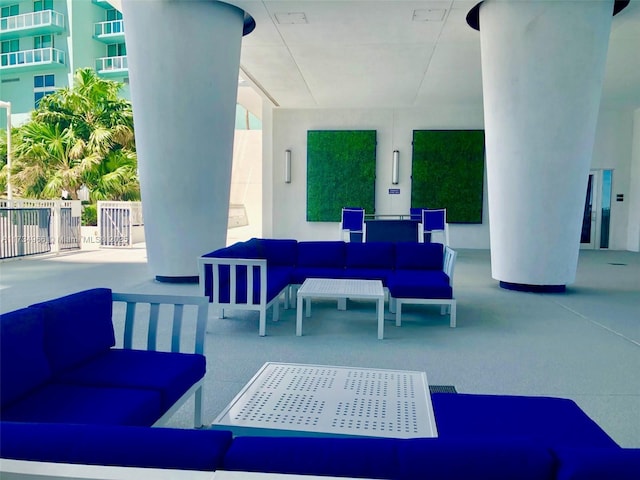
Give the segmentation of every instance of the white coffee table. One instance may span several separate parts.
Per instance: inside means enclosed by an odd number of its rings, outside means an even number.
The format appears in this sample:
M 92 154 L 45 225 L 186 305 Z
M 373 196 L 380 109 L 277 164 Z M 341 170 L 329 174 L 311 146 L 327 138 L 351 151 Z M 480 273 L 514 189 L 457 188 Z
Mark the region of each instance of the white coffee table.
M 267 362 L 263 366 L 213 422 L 212 428 L 232 431 L 236 435 L 297 436 L 353 436 L 401 438 L 438 437 L 437 430 L 426 373 L 415 371 L 271 362 Z
M 329 279 L 307 278 L 297 292 L 296 335 L 301 337 L 302 333 L 302 314 L 303 300 L 306 300 L 305 316 L 310 318 L 311 312 L 311 298 L 326 298 L 339 300 L 339 309 L 346 309 L 346 299 L 350 298 L 367 299 L 377 300 L 378 339 L 383 339 L 384 335 L 384 290 L 381 280 L 337 279 Z

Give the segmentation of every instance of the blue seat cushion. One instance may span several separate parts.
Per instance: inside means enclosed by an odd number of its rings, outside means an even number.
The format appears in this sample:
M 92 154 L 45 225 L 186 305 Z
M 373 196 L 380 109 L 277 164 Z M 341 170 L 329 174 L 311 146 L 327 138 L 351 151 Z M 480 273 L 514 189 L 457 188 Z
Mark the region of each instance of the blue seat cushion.
M 304 241 L 298 243 L 298 250 L 297 267 L 303 267 L 341 268 L 345 267 L 345 242 L 337 241 Z
M 345 270 L 341 267 L 332 267 L 328 268 L 318 267 L 301 267 L 297 266 L 291 273 L 291 284 L 301 284 L 308 278 L 332 278 L 336 279 L 343 278 Z
M 387 284 L 390 294 L 395 298 L 421 298 L 448 299 L 452 298 L 453 292 L 452 288 L 449 284 L 449 278 L 442 270 L 397 270 L 388 276 Z
M 223 469 L 228 470 L 328 476 L 379 478 L 394 478 L 397 468 L 395 457 L 395 447 L 397 440 L 391 439 L 369 438 L 288 437 L 236 437 L 224 459 Z
M 373 268 L 353 268 L 349 267 L 344 270 L 343 278 L 352 279 L 379 280 L 381 280 L 384 286 L 388 285 L 387 284 L 387 278 L 392 274 L 392 270 L 388 269 L 380 268 L 379 269 Z
M 544 445 L 538 445 L 529 441 L 511 438 L 505 439 L 486 439 L 480 438 L 466 439 L 420 438 L 401 440 L 398 445 L 398 459 L 399 469 L 398 480 L 411 480 L 424 478 L 431 480 L 552 480 L 554 476 L 554 458 Z
M 559 462 L 556 480 L 637 480 L 640 476 L 640 449 L 606 448 L 563 448 L 554 450 Z
M 114 348 L 86 363 L 57 377 L 56 382 L 88 386 L 95 386 L 149 389 L 161 393 L 161 407 L 163 411 L 168 409 L 195 383 L 205 376 L 206 368 L 206 358 L 202 355 L 196 354 L 117 349 Z
M 346 258 L 345 265 L 347 269 L 352 268 L 381 269 L 393 269 L 395 258 L 395 251 L 394 244 L 390 242 L 351 243 L 346 243 Z
M 616 443 L 590 418 L 571 400 L 561 398 L 495 395 L 434 393 L 431 396 L 440 438 L 445 438 L 472 435 L 489 439 L 493 436 L 504 437 L 508 436 L 519 437 L 527 436 L 551 447 L 617 447 Z
M 4 407 L 17 400 L 48 380 L 51 376 L 51 370 L 44 349 L 44 327 L 42 311 L 37 309 L 25 308 L 0 315 L 0 407 Z
M 269 267 L 274 266 L 291 266 L 295 265 L 297 258 L 297 247 L 298 243 L 296 240 L 286 239 L 261 239 L 259 242 L 259 246 L 260 258 L 265 258 Z
M 434 243 L 398 242 L 395 247 L 395 268 L 402 270 L 442 270 L 443 266 L 443 244 Z
M 202 429 L 153 428 L 132 426 L 86 425 L 1 422 L 0 427 L 0 452 L 3 458 L 62 463 L 208 471 L 216 470 L 221 466 L 224 455 L 232 440 L 231 432 Z
M 150 426 L 161 417 L 161 392 L 145 389 L 132 389 L 83 386 L 54 383 L 50 383 L 36 390 L 26 397 L 2 411 L 2 420 L 20 422 L 66 423 Z
M 45 351 L 54 375 L 84 362 L 93 357 L 105 352 L 115 345 L 115 337 L 112 321 L 112 297 L 110 289 L 98 288 L 80 292 L 30 306 L 41 310 L 44 318 L 44 343 Z

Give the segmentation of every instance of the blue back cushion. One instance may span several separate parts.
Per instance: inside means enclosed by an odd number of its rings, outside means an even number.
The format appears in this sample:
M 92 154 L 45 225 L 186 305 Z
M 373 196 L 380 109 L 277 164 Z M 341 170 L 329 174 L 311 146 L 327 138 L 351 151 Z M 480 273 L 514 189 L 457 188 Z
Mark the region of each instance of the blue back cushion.
M 3 458 L 47 462 L 156 468 L 211 471 L 219 469 L 224 455 L 232 440 L 231 432 L 202 429 L 154 428 L 131 426 L 91 425 L 48 423 L 22 423 L 0 422 L 0 450 Z
M 259 244 L 260 258 L 266 258 L 268 266 L 291 266 L 295 265 L 297 257 L 297 241 L 289 239 L 261 239 Z
M 345 264 L 345 242 L 339 241 L 307 241 L 298 243 L 298 254 L 297 265 L 305 267 L 339 267 L 344 268 Z
M 369 243 L 346 243 L 346 264 L 347 268 L 393 268 L 394 262 L 394 244 L 389 242 L 373 242 Z
M 398 457 L 399 473 L 395 478 L 402 480 L 426 479 L 437 480 L 552 480 L 554 476 L 554 459 L 546 446 L 508 436 L 501 440 L 480 437 L 465 439 L 422 438 L 402 440 L 398 445 Z
M 559 461 L 559 467 L 556 476 L 557 480 L 598 480 L 602 479 L 613 480 L 637 480 L 640 476 L 640 449 L 622 448 L 563 448 L 553 450 Z
M 395 261 L 395 269 L 422 269 L 441 270 L 443 266 L 443 245 L 438 243 L 427 243 L 404 242 L 396 244 Z
M 115 345 L 115 336 L 112 321 L 112 298 L 110 289 L 102 288 L 98 288 L 80 292 L 30 306 L 42 312 L 44 319 L 44 328 L 45 336 L 44 343 L 45 351 L 54 375 L 60 372 L 84 362 L 106 351 Z
M 44 351 L 44 325 L 41 311 L 27 308 L 0 315 L 0 406 L 4 407 L 27 393 L 34 388 L 48 380 L 51 375 L 50 367 Z
M 395 446 L 398 440 L 381 438 L 339 438 L 317 437 L 236 437 L 224 459 L 223 469 L 228 470 L 328 476 L 345 476 L 357 478 L 394 478 L 397 468 Z

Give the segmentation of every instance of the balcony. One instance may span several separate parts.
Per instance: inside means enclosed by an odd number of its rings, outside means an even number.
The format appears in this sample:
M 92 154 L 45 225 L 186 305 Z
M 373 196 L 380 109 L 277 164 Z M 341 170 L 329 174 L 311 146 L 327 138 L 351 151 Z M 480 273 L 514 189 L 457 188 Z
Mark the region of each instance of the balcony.
M 114 20 L 112 21 L 105 21 L 94 24 L 94 38 L 106 44 L 121 43 L 125 43 L 124 26 L 123 20 Z
M 43 10 L 45 11 L 32 12 L 13 16 L 5 17 L 0 19 L 0 34 L 4 40 L 40 35 L 53 34 L 60 33 L 65 31 L 65 16 L 58 12 L 51 10 Z
M 66 55 L 63 51 L 53 48 L 42 48 L 38 49 L 24 50 L 1 54 L 0 59 L 0 70 L 2 73 L 19 71 L 24 72 L 38 69 L 44 66 L 50 68 L 53 66 L 59 66 L 61 67 L 66 65 Z
M 108 77 L 111 76 L 115 77 L 125 75 L 128 71 L 127 55 L 123 56 L 105 57 L 96 59 L 96 71 L 99 75 Z

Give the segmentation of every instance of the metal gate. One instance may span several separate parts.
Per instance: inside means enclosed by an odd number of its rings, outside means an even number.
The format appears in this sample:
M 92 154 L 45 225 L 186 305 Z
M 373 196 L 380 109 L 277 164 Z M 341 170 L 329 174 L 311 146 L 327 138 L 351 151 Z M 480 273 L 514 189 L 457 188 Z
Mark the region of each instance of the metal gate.
M 100 239 L 100 245 L 110 247 L 130 247 L 134 242 L 134 228 L 142 229 L 143 223 L 141 202 L 120 202 L 98 201 L 98 227 Z
M 50 229 L 51 211 L 47 208 L 0 208 L 0 235 L 1 239 L 0 248 L 0 258 L 4 259 L 51 252 L 51 240 Z

